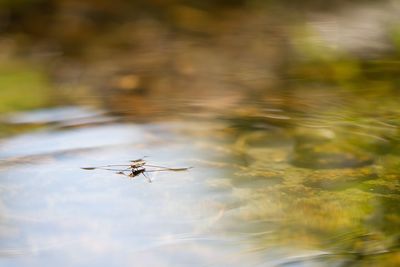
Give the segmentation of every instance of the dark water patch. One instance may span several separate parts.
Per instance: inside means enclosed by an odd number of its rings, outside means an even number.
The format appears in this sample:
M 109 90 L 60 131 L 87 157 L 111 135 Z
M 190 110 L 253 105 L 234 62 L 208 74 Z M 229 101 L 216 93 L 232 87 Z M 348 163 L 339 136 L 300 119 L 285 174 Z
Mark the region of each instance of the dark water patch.
M 304 181 L 304 185 L 316 188 L 327 190 L 341 190 L 352 187 L 358 187 L 360 183 L 378 178 L 378 173 L 372 168 L 365 167 L 367 168 L 361 168 L 334 170 L 321 170 L 315 171 L 307 176 Z
M 317 141 L 309 142 L 298 141 L 295 146 L 290 161 L 294 166 L 313 169 L 330 169 L 353 168 L 357 168 L 371 165 L 375 162 L 373 156 L 369 153 L 363 151 L 351 145 L 346 143 L 346 141 L 327 142 L 321 141 L 317 139 Z
M 396 195 L 400 196 L 400 185 L 395 186 L 391 185 L 375 184 L 367 183 L 363 183 L 359 188 L 364 191 L 376 194 L 385 195 Z
M 365 221 L 368 225 L 372 226 L 373 229 L 377 229 L 388 236 L 392 240 L 398 244 L 399 244 L 400 222 L 399 205 L 399 194 L 391 195 L 377 195 L 374 203 L 375 207 L 375 212 Z
M 322 153 L 316 153 L 312 151 L 306 151 L 297 151 L 296 155 L 292 158 L 291 162 L 294 166 L 299 167 L 313 169 L 332 169 L 351 168 L 355 168 L 372 165 L 374 161 L 369 157 L 357 157 L 351 154 L 341 153 L 328 153 L 330 152 Z
M 236 187 L 243 188 L 264 188 L 278 185 L 282 183 L 283 181 L 283 177 L 277 176 L 272 176 L 268 177 L 262 176 L 248 176 L 246 177 L 238 177 L 232 180 L 232 185 Z

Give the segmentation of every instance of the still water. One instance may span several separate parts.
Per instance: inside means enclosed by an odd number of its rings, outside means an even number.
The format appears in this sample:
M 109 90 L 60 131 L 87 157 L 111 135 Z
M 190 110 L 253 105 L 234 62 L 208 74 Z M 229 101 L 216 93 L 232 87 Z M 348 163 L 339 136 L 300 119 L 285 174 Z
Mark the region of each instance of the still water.
M 0 94 L 0 266 L 164 266 L 239 267 L 400 266 L 400 71 L 400 32 L 398 14 L 400 6 L 391 0 L 374 5 L 366 1 L 357 1 L 358 5 L 339 5 L 330 12 L 306 11 L 268 1 L 235 1 L 236 5 L 199 6 L 172 1 L 171 6 L 163 6 L 160 1 L 148 1 L 161 9 L 142 11 L 113 21 L 99 30 L 95 20 L 112 16 L 96 5 L 62 4 L 56 15 L 57 28 L 50 28 L 48 37 L 31 44 L 27 35 L 1 35 Z M 106 170 L 84 170 L 80 167 L 127 163 L 143 157 L 149 164 L 173 167 L 194 167 L 182 172 L 149 172 L 152 184 L 142 175 L 131 178 Z M 124 5 L 115 14 L 124 13 Z
M 360 118 L 367 122 L 350 122 L 340 114 L 315 114 L 308 116 L 275 108 L 260 109 L 258 113 L 232 116 L 217 114 L 199 118 L 191 115 L 140 123 L 127 122 L 103 110 L 76 106 L 67 106 L 13 114 L 6 117 L 8 125 L 36 124 L 35 130 L 3 138 L 1 145 L 1 262 L 3 266 L 51 266 L 58 264 L 65 266 L 345 266 L 369 266 L 384 263 L 392 267 L 398 256 L 399 154 L 390 147 L 397 145 L 398 131 L 397 125 L 368 117 Z M 79 167 L 90 165 L 122 164 L 144 156 L 150 164 L 177 167 L 194 167 L 186 172 L 169 172 L 149 173 L 153 182 L 149 184 L 143 176 L 130 178 L 103 170 L 85 171 Z

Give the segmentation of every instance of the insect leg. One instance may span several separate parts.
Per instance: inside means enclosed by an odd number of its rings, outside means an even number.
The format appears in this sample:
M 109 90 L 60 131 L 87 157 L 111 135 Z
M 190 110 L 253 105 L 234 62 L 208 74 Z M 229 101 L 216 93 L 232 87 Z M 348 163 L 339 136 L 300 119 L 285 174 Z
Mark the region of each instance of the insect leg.
M 142 172 L 143 176 L 145 176 L 150 184 L 151 182 L 152 184 L 152 181 L 150 177 L 144 172 Z

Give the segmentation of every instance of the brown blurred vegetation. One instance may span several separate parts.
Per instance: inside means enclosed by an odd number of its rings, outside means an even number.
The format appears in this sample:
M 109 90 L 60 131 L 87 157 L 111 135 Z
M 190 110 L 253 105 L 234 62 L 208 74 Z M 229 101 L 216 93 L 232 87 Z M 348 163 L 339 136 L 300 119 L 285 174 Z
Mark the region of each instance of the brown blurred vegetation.
M 0 47 L 9 49 L 12 57 L 33 60 L 35 65 L 44 66 L 57 90 L 58 98 L 62 103 L 76 103 L 93 104 L 94 96 L 99 96 L 103 99 L 101 105 L 117 113 L 138 114 L 148 114 L 167 113 L 181 108 L 184 102 L 188 113 L 192 110 L 222 111 L 242 106 L 246 109 L 246 101 L 250 98 L 254 108 L 254 100 L 265 101 L 270 106 L 283 107 L 287 109 L 304 108 L 304 99 L 288 97 L 288 92 L 293 95 L 298 87 L 307 88 L 315 86 L 354 89 L 371 86 L 365 84 L 374 73 L 379 77 L 384 73 L 394 79 L 398 73 L 392 55 L 379 61 L 365 60 L 357 55 L 342 53 L 319 47 L 314 42 L 308 45 L 297 45 L 308 38 L 306 31 L 306 17 L 313 13 L 327 13 L 353 5 L 371 1 L 361 0 L 351 2 L 339 0 L 329 2 L 317 0 L 299 1 L 290 0 L 278 1 L 244 0 L 195 1 L 185 0 L 114 1 L 98 0 L 79 1 L 75 0 L 2 0 L 0 16 Z

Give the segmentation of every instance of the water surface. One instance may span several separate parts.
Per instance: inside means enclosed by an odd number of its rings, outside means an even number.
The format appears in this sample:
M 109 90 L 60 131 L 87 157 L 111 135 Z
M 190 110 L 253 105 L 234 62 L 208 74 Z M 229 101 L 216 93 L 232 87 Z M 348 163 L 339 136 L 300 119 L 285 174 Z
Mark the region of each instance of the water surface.
M 0 69 L 1 111 L 0 124 L 0 265 L 5 266 L 267 266 L 396 266 L 400 264 L 400 212 L 400 153 L 399 36 L 397 12 L 399 6 L 389 1 L 376 5 L 364 3 L 345 5 L 322 11 L 315 7 L 303 12 L 285 6 L 244 1 L 247 5 L 200 7 L 175 3 L 165 10 L 124 19 L 93 35 L 94 27 L 76 27 L 70 36 L 53 36 L 30 48 L 20 48 L 27 56 L 23 59 L 14 55 Z M 186 172 L 150 172 L 151 183 L 142 175 L 130 178 L 105 170 L 84 170 L 80 167 L 125 163 L 143 157 L 150 164 L 174 167 L 193 167 Z M 79 26 L 81 14 L 101 12 L 94 8 L 67 5 L 76 16 L 74 22 Z M 29 94 L 15 94 L 22 86 Z

